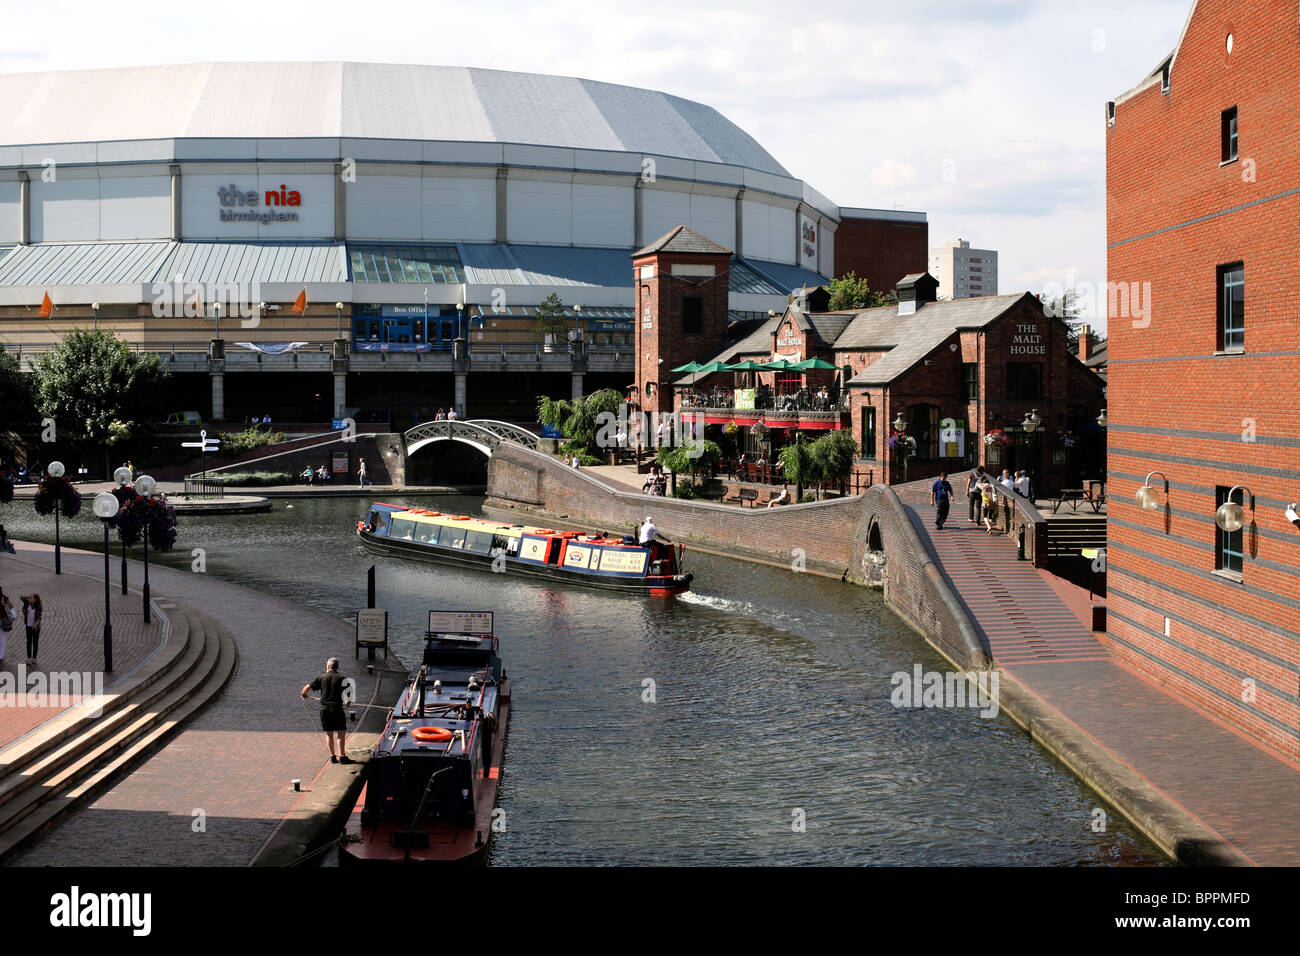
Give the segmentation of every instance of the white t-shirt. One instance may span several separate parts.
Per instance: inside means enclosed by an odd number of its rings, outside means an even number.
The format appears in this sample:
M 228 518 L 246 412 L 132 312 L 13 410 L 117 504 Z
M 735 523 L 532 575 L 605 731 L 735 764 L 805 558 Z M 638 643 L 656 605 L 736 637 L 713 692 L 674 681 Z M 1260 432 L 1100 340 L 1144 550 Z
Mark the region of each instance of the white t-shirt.
M 639 543 L 643 545 L 652 542 L 657 532 L 657 527 L 651 522 L 646 522 L 639 528 Z
M 1023 496 L 1028 497 L 1030 482 L 1028 476 L 1023 476 L 1015 480 L 1015 489 Z
M 26 626 L 31 627 L 36 627 L 36 607 L 32 604 L 28 604 L 26 612 Z

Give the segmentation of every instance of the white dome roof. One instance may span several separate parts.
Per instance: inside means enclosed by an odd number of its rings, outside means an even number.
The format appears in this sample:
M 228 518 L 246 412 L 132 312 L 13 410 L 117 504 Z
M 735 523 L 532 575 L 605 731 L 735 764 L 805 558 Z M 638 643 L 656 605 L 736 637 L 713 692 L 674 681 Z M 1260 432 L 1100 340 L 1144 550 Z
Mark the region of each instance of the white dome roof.
M 786 177 L 791 175 L 750 136 L 711 107 L 660 92 L 576 78 L 461 67 L 336 62 L 287 62 L 279 63 L 215 63 L 0 75 L 0 145 L 196 138 L 356 138 L 513 143 L 651 154 L 746 167 Z

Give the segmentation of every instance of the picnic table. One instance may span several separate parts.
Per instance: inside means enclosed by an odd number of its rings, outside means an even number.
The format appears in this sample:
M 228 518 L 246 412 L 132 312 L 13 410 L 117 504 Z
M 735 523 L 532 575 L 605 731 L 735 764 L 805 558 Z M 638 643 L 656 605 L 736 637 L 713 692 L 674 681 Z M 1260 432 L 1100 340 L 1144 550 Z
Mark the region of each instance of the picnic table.
M 1084 488 L 1072 488 L 1070 489 L 1062 489 L 1054 496 L 1051 499 L 1053 503 L 1052 511 L 1053 515 L 1057 513 L 1062 504 L 1067 503 L 1071 503 L 1072 511 L 1077 512 L 1079 503 L 1084 502 L 1086 493 Z

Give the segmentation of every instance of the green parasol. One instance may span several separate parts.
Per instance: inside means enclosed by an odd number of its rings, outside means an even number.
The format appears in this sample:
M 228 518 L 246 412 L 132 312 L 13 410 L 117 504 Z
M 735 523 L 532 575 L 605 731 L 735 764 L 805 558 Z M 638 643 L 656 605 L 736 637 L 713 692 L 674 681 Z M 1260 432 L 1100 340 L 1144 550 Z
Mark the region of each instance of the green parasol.
M 670 370 L 675 373 L 695 373 L 701 370 L 700 364 L 694 361 L 691 361 L 684 365 Z
M 834 370 L 839 371 L 838 367 L 820 358 L 815 357 L 796 364 L 794 367 L 802 371 L 817 370 Z

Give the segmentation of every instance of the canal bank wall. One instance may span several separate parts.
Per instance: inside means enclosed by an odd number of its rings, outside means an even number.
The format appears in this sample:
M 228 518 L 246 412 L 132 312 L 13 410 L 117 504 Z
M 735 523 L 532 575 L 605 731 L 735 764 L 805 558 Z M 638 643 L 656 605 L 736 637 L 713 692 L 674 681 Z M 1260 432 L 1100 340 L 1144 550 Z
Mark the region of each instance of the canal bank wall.
M 958 669 L 968 671 L 997 667 L 969 612 L 919 535 L 912 516 L 892 486 L 876 485 L 861 495 L 824 502 L 767 509 L 745 509 L 704 502 L 646 496 L 614 488 L 541 452 L 503 443 L 489 460 L 486 508 L 558 523 L 627 532 L 649 513 L 666 536 L 699 549 L 795 570 L 795 548 L 803 551 L 804 571 L 881 589 L 887 605 Z M 1176 861 L 1194 865 L 1250 865 L 1238 849 L 1148 779 L 1141 768 L 1125 764 L 1107 746 L 1004 668 L 1000 668 L 999 706 L 1038 743 Z

